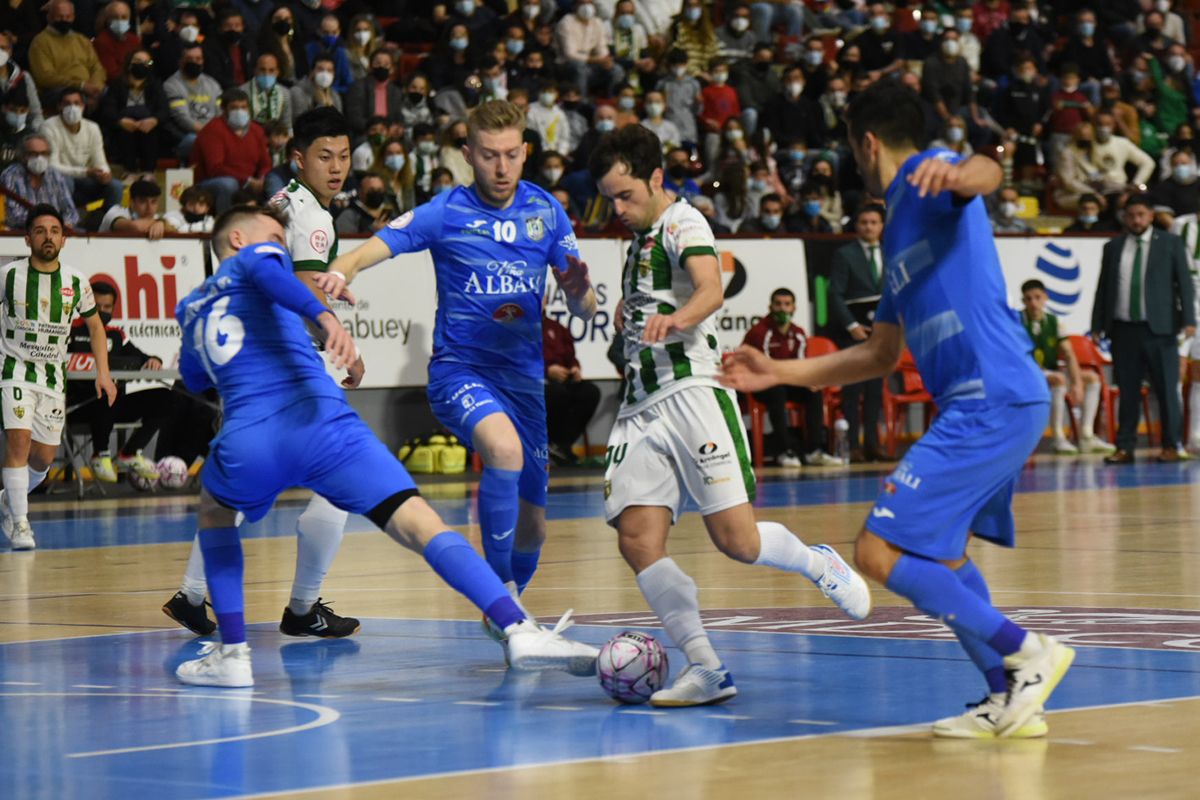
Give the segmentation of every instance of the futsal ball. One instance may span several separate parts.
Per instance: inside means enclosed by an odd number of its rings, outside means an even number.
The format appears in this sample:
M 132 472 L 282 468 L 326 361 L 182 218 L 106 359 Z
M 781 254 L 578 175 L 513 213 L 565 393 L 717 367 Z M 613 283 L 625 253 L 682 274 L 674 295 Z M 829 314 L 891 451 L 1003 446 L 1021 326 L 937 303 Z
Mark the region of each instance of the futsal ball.
M 129 483 L 136 491 L 147 492 L 153 491 L 158 485 L 160 479 L 158 474 L 144 474 L 134 470 L 129 470 L 127 477 Z
M 625 704 L 640 704 L 646 702 L 654 692 L 662 688 L 669 674 L 667 653 L 659 642 L 650 635 L 634 631 L 624 631 L 610 640 L 601 648 L 597 664 L 597 671 L 601 687 L 611 697 Z
M 187 465 L 181 458 L 173 456 L 166 456 L 158 461 L 156 466 L 161 486 L 168 489 L 179 489 L 185 485 L 189 477 Z

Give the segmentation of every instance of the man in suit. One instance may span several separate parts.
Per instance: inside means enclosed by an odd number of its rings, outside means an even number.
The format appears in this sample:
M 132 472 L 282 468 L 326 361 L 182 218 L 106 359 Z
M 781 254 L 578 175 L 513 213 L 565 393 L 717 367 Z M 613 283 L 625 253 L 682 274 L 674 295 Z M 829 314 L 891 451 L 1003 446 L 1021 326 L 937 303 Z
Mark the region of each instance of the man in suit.
M 1176 461 L 1180 430 L 1179 367 L 1175 337 L 1181 326 L 1189 337 L 1195 333 L 1194 291 L 1183 242 L 1179 237 L 1152 227 L 1154 214 L 1148 195 L 1130 197 L 1123 214 L 1126 233 L 1105 244 L 1092 318 L 1093 338 L 1105 332 L 1111 340 L 1115 382 L 1120 390 L 1119 421 L 1115 453 L 1105 459 L 1112 464 L 1133 464 L 1143 376 L 1147 373 L 1158 402 L 1162 431 L 1160 461 Z
M 859 210 L 855 218 L 856 241 L 840 248 L 834 253 L 828 296 L 828 303 L 833 339 L 839 348 L 851 347 L 867 339 L 880 294 L 880 277 L 883 271 L 880 243 L 884 221 L 884 211 L 879 205 L 866 205 Z M 878 437 L 878 425 L 882 401 L 882 379 L 872 379 L 860 383 L 844 386 L 842 392 L 843 413 L 849 427 L 847 433 L 851 449 L 851 464 L 882 460 Z M 862 402 L 861 426 L 863 430 L 862 445 L 859 439 L 860 419 L 859 406 Z

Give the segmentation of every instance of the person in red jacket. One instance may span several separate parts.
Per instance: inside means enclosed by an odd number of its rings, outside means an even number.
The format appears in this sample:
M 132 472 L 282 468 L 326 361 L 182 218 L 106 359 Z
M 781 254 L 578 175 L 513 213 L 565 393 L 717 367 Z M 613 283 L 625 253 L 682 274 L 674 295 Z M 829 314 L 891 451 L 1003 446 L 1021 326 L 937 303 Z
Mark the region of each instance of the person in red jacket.
M 583 434 L 599 403 L 601 392 L 595 384 L 583 380 L 580 365 L 576 357 L 572 335 L 567 328 L 547 315 L 543 314 L 542 326 L 545 369 L 545 398 L 550 459 L 560 466 L 575 465 L 578 461 L 572 451 L 572 445 Z
M 261 126 L 250 119 L 249 99 L 241 89 L 229 89 L 221 94 L 222 115 L 207 123 L 198 134 L 191 155 L 197 185 L 212 192 L 215 199 L 215 214 L 219 214 L 229 207 L 235 193 L 244 188 L 257 195 L 261 195 L 263 188 L 263 178 L 272 167 L 266 134 Z
M 823 397 L 821 392 L 800 387 L 780 385 L 754 395 L 766 408 L 772 427 L 782 438 L 783 450 L 775 459 L 779 466 L 798 467 L 804 464 L 811 466 L 841 466 L 843 461 L 823 450 L 820 444 L 824 436 L 823 413 Z M 805 331 L 791 321 L 795 311 L 795 295 L 790 289 L 780 288 L 772 292 L 768 314 L 753 326 L 744 337 L 743 343 L 764 352 L 772 359 L 796 359 L 805 357 L 807 338 Z M 800 454 L 796 436 L 790 427 L 786 405 L 789 401 L 799 404 L 805 408 L 805 429 L 803 458 Z
M 702 109 L 698 119 L 705 133 L 705 148 L 709 163 L 714 163 L 720 144 L 720 138 L 726 122 L 733 117 L 740 117 L 742 112 L 737 91 L 728 84 L 729 66 L 727 59 L 715 58 L 710 63 L 710 73 L 713 81 L 703 88 L 701 92 Z

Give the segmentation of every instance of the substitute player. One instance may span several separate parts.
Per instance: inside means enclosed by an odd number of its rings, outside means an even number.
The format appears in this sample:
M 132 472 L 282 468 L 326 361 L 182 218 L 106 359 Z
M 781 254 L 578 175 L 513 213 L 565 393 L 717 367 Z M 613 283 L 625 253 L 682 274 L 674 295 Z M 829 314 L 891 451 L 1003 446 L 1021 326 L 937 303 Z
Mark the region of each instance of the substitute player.
M 287 220 L 286 243 L 297 275 L 324 304 L 325 293 L 314 288 L 314 276 L 325 271 L 337 252 L 337 234 L 328 206 L 343 185 L 350 168 L 349 126 L 344 117 L 332 107 L 322 107 L 302 114 L 295 120 L 291 154 L 299 166 L 297 177 L 268 203 Z M 280 624 L 280 632 L 292 636 L 345 637 L 359 629 L 358 619 L 336 615 L 319 597 L 320 587 L 340 547 L 348 514 L 315 494 L 297 521 L 297 560 L 291 595 Z M 206 588 L 201 552 L 197 541 L 193 547 L 181 588 L 163 607 L 163 612 L 198 634 L 205 635 L 214 630 L 203 606 Z M 352 366 L 342 386 L 353 389 L 361 382 L 364 367 L 360 358 Z
M 912 602 L 920 610 L 947 623 L 987 680 L 990 694 L 963 715 L 935 722 L 934 735 L 949 737 L 1036 737 L 1048 731 L 1040 709 L 1073 661 L 1074 651 L 1049 637 L 1023 630 L 992 607 L 986 582 L 965 551 L 970 534 L 1007 546 L 1015 544 L 1011 499 L 1017 476 L 1045 430 L 1049 411 L 1046 381 L 1030 355 L 1031 343 L 1007 303 L 1002 273 L 983 199 L 1003 180 L 1000 166 L 982 155 L 965 159 L 947 150 L 918 151 L 925 124 L 919 95 L 897 83 L 881 80 L 859 95 L 847 111 L 851 146 L 869 192 L 886 198 L 888 215 L 883 244 L 886 271 L 872 336 L 860 346 L 804 361 L 773 361 L 745 346 L 727 357 L 723 383 L 743 391 L 757 391 L 782 383 L 811 386 L 839 385 L 889 375 L 907 344 L 940 412 L 929 430 L 909 451 L 888 480 L 856 541 L 856 563 L 865 574 Z
M 223 644 L 207 644 L 200 659 L 181 663 L 176 673 L 184 683 L 233 687 L 254 685 L 243 612 L 243 557 L 235 519 L 239 511 L 252 522 L 264 517 L 280 492 L 294 485 L 309 487 L 341 508 L 367 516 L 401 545 L 420 554 L 445 581 L 472 601 L 507 635 L 510 660 L 517 669 L 565 669 L 576 674 L 593 674 L 598 649 L 565 639 L 531 621 L 467 541 L 448 527 L 421 497 L 407 472 L 352 410 L 312 346 L 300 316 L 318 327 L 337 369 L 355 362 L 354 344 L 335 316 L 293 276 L 291 260 L 281 245 L 285 240 L 283 220 L 270 210 L 239 205 L 225 213 L 214 227 L 213 244 L 221 263 L 215 275 L 181 301 L 176 314 L 184 331 L 180 367 L 186 385 L 196 392 L 215 387 L 223 401 L 224 421 L 201 474 L 200 545 Z
M 353 252 L 338 258 L 316 284 L 332 295 L 363 270 L 397 254 L 430 249 L 436 270 L 437 302 L 433 355 L 429 368 L 428 399 L 437 419 L 463 441 L 470 441 L 485 463 L 479 486 L 479 513 L 485 557 L 515 598 L 533 576 L 545 537 L 545 511 L 548 477 L 548 439 L 544 397 L 541 310 L 548 265 L 552 266 L 573 315 L 589 320 L 595 312 L 596 301 L 566 213 L 550 193 L 520 179 L 525 157 L 523 112 L 509 102 L 489 100 L 471 111 L 463 154 L 474 170 L 475 184 L 450 190 L 396 219 Z
M 1200 454 L 1200 336 L 1192 336 L 1184 339 L 1180 345 L 1180 357 L 1186 359 L 1186 372 L 1189 383 L 1187 448 L 1194 454 Z M 1196 318 L 1200 320 L 1200 215 L 1192 213 L 1175 217 L 1170 231 L 1182 237 L 1188 258 L 1188 264 L 1194 288 L 1194 300 L 1196 307 Z
M 716 383 L 720 354 L 713 315 L 724 302 L 714 238 L 703 216 L 685 201 L 663 191 L 662 145 L 654 133 L 640 126 L 629 126 L 600 140 L 589 160 L 589 171 L 623 223 L 635 236 L 623 270 L 621 312 L 626 358 L 626 390 L 607 448 L 605 483 L 605 519 L 618 530 L 620 551 L 637 576 L 638 586 L 674 644 L 685 652 L 688 664 L 671 687 L 655 692 L 649 700 L 655 706 L 691 706 L 722 702 L 737 694 L 733 678 L 715 652 L 701 624 L 696 584 L 666 553 L 668 534 L 688 494 L 697 502 L 712 542 L 733 560 L 802 573 L 855 620 L 867 617 L 871 603 L 867 584 L 828 546 L 807 547 L 782 524 L 756 521 L 751 505 L 756 485 L 736 396 Z
M 42 482 L 56 454 L 65 421 L 67 347 L 73 315 L 85 319 L 98 375 L 95 380 L 97 397 L 106 396 L 110 406 L 118 393 L 109 373 L 106 332 L 99 318 L 89 282 L 76 270 L 59 262 L 65 238 L 62 214 L 52 206 L 41 203 L 31 210 L 26 221 L 26 240 L 31 256 L 8 263 L 0 272 L 0 385 L 6 446 L 2 473 L 3 487 L 0 498 L 0 525 L 14 550 L 32 550 L 37 546 L 28 518 L 28 493 Z

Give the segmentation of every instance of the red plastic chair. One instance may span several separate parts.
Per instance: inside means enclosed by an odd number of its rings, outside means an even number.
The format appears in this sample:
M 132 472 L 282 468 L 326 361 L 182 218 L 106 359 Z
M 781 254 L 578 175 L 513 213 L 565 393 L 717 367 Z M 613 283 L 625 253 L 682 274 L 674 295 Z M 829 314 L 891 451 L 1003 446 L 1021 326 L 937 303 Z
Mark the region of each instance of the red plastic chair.
M 746 412 L 750 417 L 750 432 L 754 467 L 759 468 L 764 467 L 764 431 L 766 412 L 765 406 L 751 395 L 739 394 Z M 823 391 L 823 419 L 827 432 L 832 436 L 832 424 L 841 403 L 841 387 L 826 387 Z M 815 357 L 832 353 L 839 350 L 833 341 L 825 337 L 814 336 L 808 339 L 807 344 L 806 357 Z M 786 405 L 789 423 L 792 427 L 803 427 L 804 423 L 803 409 L 799 404 L 788 401 Z
M 898 434 L 898 428 L 902 414 L 906 413 L 909 406 L 920 405 L 924 408 L 924 429 L 927 430 L 936 411 L 932 398 L 924 386 L 911 353 L 905 348 L 893 374 L 899 376 L 902 391 L 892 392 L 890 384 L 892 379 L 885 380 L 883 390 L 883 408 L 886 431 L 885 445 L 888 457 L 894 459 L 896 455 Z
M 1073 335 L 1068 337 L 1081 369 L 1087 369 L 1094 372 L 1100 376 L 1101 394 L 1101 409 L 1104 416 L 1107 436 L 1110 442 L 1115 442 L 1117 429 L 1116 422 L 1116 407 L 1120 392 L 1119 388 L 1108 383 L 1105 367 L 1107 363 L 1092 340 L 1086 336 Z M 1141 389 L 1143 412 L 1147 427 L 1147 438 L 1150 445 L 1154 446 L 1154 431 L 1151 422 L 1149 403 L 1149 390 L 1144 385 Z M 1072 425 L 1074 429 L 1074 419 L 1072 414 Z

